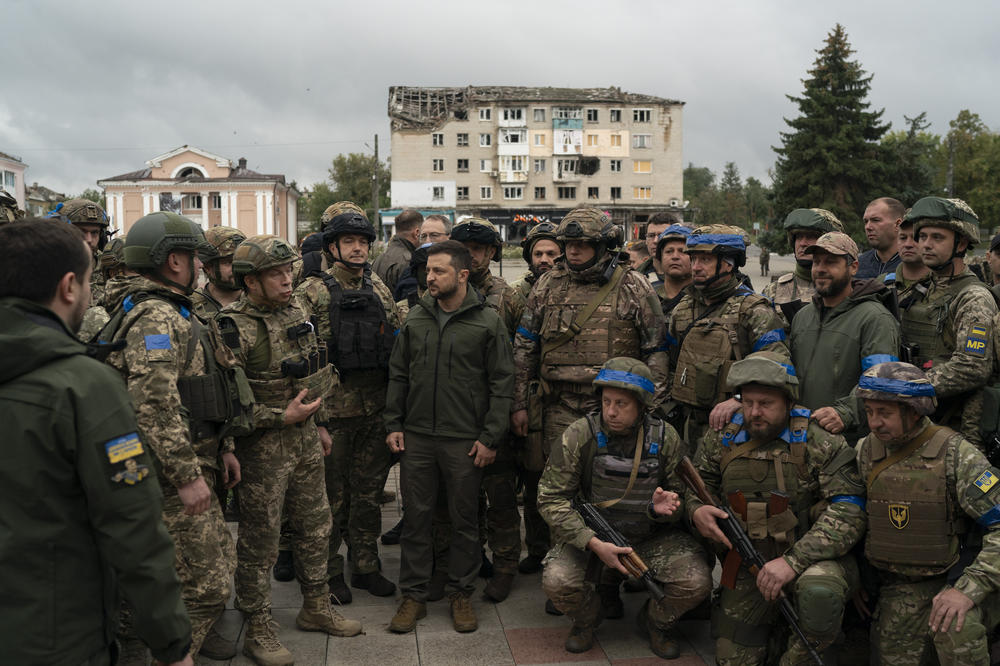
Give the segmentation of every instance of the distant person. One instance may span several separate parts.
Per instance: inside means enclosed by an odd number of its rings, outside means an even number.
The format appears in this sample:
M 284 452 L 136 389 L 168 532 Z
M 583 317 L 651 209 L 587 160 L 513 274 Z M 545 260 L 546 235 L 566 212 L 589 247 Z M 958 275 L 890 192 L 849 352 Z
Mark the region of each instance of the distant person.
M 395 234 L 390 240 L 386 249 L 372 264 L 372 268 L 390 290 L 394 289 L 403 272 L 408 266 L 413 251 L 417 246 L 421 226 L 424 220 L 422 215 L 418 210 L 406 209 L 395 218 Z
M 133 604 L 133 627 L 159 662 L 190 665 L 191 627 L 181 599 L 181 588 L 174 567 L 175 549 L 161 517 L 163 500 L 147 441 L 141 437 L 125 386 L 114 371 L 86 355 L 86 347 L 74 338 L 90 300 L 91 251 L 80 232 L 61 221 L 34 218 L 0 226 L 0 420 L 6 428 L 0 477 L 0 621 L 5 639 L 0 642 L 0 664 L 111 664 L 119 592 Z
M 867 279 L 883 274 L 893 272 L 900 262 L 898 251 L 898 230 L 906 211 L 905 206 L 898 200 L 886 196 L 874 200 L 868 204 L 864 213 L 864 229 L 871 249 L 860 255 L 857 279 Z
M 770 253 L 767 247 L 761 246 L 760 250 L 759 261 L 761 272 L 761 276 L 769 276 L 769 269 Z
M 656 261 L 656 247 L 660 236 L 669 226 L 683 223 L 682 217 L 674 213 L 660 212 L 651 216 L 647 223 L 644 236 L 648 257 L 636 270 L 643 274 L 654 288 L 657 288 L 662 281 L 662 269 Z
M 631 267 L 638 271 L 643 264 L 650 260 L 650 255 L 648 250 L 644 241 L 634 241 L 629 243 L 626 249 L 629 255 L 629 262 Z
M 439 214 L 433 214 L 426 217 L 420 227 L 418 242 L 421 246 L 430 243 L 440 242 L 449 239 L 452 227 L 452 222 L 447 216 Z M 394 301 L 411 300 L 417 292 L 417 282 L 413 275 L 411 266 L 407 266 L 401 273 L 395 286 L 391 287 Z

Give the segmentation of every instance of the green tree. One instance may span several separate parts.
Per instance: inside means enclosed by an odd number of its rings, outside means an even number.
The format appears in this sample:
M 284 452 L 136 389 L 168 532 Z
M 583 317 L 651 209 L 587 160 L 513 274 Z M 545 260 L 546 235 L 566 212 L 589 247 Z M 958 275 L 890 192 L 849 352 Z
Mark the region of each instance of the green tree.
M 754 223 L 759 223 L 762 230 L 766 229 L 772 215 L 773 208 L 770 201 L 771 191 L 767 188 L 757 179 L 753 177 L 747 177 L 743 189 L 743 194 L 747 213 L 748 227 L 752 228 Z
M 686 196 L 690 199 L 696 198 L 715 187 L 715 175 L 708 167 L 695 167 L 692 162 L 683 170 L 683 190 Z
M 685 197 L 690 201 L 689 205 L 694 211 L 692 219 L 696 225 L 700 225 L 720 222 L 722 215 L 722 198 L 716 184 L 716 176 L 708 167 L 696 167 L 690 163 L 683 173 Z
M 747 216 L 743 186 L 738 168 L 734 162 L 726 162 L 720 183 L 719 191 L 722 207 L 720 221 L 723 223 L 747 228 Z
M 871 199 L 885 192 L 885 175 L 879 141 L 889 126 L 881 122 L 882 111 L 870 111 L 867 99 L 872 80 L 857 61 L 850 60 L 852 53 L 844 27 L 838 23 L 825 41 L 804 84 L 802 97 L 787 96 L 798 106 L 800 116 L 785 121 L 792 131 L 781 133 L 782 146 L 773 148 L 778 155 L 775 171 L 775 200 L 777 213 L 782 216 L 792 209 L 818 207 L 830 209 L 860 238 L 860 213 Z
M 316 231 L 320 230 L 320 218 L 327 207 L 339 200 L 330 186 L 327 182 L 320 182 L 313 185 L 312 189 L 304 189 L 298 201 L 298 214 L 300 219 L 306 220 L 311 223 L 311 230 Z
M 371 199 L 372 185 L 372 178 L 376 168 L 374 156 L 357 153 L 351 153 L 346 155 L 342 154 L 334 158 L 332 166 L 329 171 L 329 179 L 334 187 L 333 191 L 336 199 L 352 201 L 365 210 L 370 219 L 374 220 L 374 210 Z M 391 177 L 387 163 L 379 161 L 377 165 L 379 184 L 379 198 L 378 207 L 387 207 L 389 203 L 388 195 Z
M 996 225 L 1000 214 L 1000 136 L 989 130 L 978 114 L 963 109 L 950 124 L 950 130 L 940 147 L 938 161 L 945 176 L 945 187 L 950 191 L 950 195 L 964 199 L 976 212 L 980 219 L 983 229 L 990 229 Z
M 87 188 L 75 198 L 87 199 L 96 203 L 106 210 L 106 198 L 103 192 L 92 188 Z
M 931 125 L 926 119 L 926 112 L 922 112 L 913 118 L 904 116 L 908 129 L 904 131 L 889 132 L 883 137 L 881 142 L 887 174 L 888 188 L 884 194 L 898 199 L 908 206 L 922 197 L 940 193 L 942 186 L 936 182 L 939 155 L 940 137 L 926 131 Z

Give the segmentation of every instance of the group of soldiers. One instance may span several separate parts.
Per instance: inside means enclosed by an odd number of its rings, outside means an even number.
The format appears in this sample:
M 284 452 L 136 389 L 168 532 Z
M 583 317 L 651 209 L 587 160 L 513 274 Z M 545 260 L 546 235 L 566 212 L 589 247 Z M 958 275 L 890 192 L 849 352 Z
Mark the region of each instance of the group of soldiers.
M 401 475 L 413 523 L 403 506 L 402 603 L 388 628 L 409 632 L 447 587 L 456 631 L 473 631 L 471 543 L 490 548 L 493 571 L 483 593 L 497 603 L 508 597 L 518 576 L 541 572 L 547 612 L 572 620 L 565 648 L 587 653 L 602 619 L 622 617 L 621 585 L 636 587 L 626 556 L 640 554 L 662 592 L 644 604 L 636 622 L 656 656 L 679 657 L 676 622 L 709 606 L 719 664 L 814 663 L 834 653 L 852 597 L 861 623 L 871 619 L 872 663 L 915 664 L 936 656 L 943 663 L 988 664 L 992 603 L 1000 586 L 998 550 L 1000 391 L 995 352 L 1000 323 L 994 294 L 965 265 L 966 252 L 979 241 L 979 218 L 962 200 L 927 197 L 893 223 L 902 261 L 893 273 L 857 280 L 860 250 L 834 215 L 822 209 L 795 209 L 783 221 L 797 265 L 758 294 L 744 274 L 748 238 L 738 226 L 691 226 L 669 212 L 651 216 L 644 233 L 649 259 L 633 267 L 622 248 L 622 229 L 596 208 L 575 208 L 557 224 L 538 223 L 521 242 L 528 271 L 511 285 L 489 270 L 502 253 L 501 235 L 488 220 L 407 220 L 397 227 L 391 259 L 368 262 L 376 232 L 361 209 L 347 201 L 326 210 L 321 231 L 298 250 L 276 236 L 245 236 L 231 227 L 206 230 L 175 213 L 152 212 L 109 243 L 107 214 L 94 202 L 70 201 L 51 214 L 80 228 L 94 252 L 93 305 L 83 317 L 82 341 L 125 379 L 147 453 L 123 456 L 119 472 L 123 485 L 157 477 L 192 635 L 190 652 L 223 659 L 236 648 L 214 630 L 235 580 L 236 605 L 249 619 L 243 652 L 260 664 L 291 664 L 270 612 L 270 577 L 284 541 L 304 598 L 296 627 L 343 637 L 361 633 L 362 627 L 333 608 L 351 602 L 352 588 L 390 597 L 397 587 L 382 575 L 377 539 L 381 530 L 380 497 L 394 458 L 409 456 L 395 435 L 412 435 L 389 370 L 405 351 L 395 342 L 415 306 L 423 307 L 403 338 L 435 326 L 440 351 L 451 315 L 429 306 L 441 291 L 437 272 L 428 279 L 428 250 L 448 236 L 468 249 L 470 297 L 495 314 L 506 333 L 482 372 L 514 376 L 507 432 L 495 438 L 496 423 L 465 424 L 492 434 L 477 487 L 437 487 L 433 526 L 416 489 L 422 480 Z M 581 501 L 599 508 L 628 544 L 608 542 L 577 511 Z M 238 542 L 234 548 L 222 514 L 229 488 L 239 498 Z M 126 659 L 145 650 L 142 632 L 125 622 L 119 637 Z M 760 561 L 749 561 L 733 540 L 733 524 L 743 531 Z M 433 548 L 416 550 L 415 524 L 433 531 Z M 452 388 L 452 400 L 485 400 L 465 385 Z M 784 598 L 792 603 L 792 629 L 777 620 Z M 715 558 L 722 562 L 722 585 L 713 591 Z M 527 554 L 522 560 L 520 492 Z M 201 265 L 208 282 L 196 291 Z M 338 553 L 346 538 L 349 563 Z

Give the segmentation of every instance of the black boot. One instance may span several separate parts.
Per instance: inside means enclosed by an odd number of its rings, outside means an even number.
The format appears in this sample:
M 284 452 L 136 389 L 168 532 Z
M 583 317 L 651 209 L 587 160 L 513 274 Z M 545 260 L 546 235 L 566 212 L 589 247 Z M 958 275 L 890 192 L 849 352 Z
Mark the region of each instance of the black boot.
M 292 551 L 283 550 L 279 550 L 277 560 L 273 568 L 273 575 L 276 581 L 285 582 L 294 580 L 295 576 L 294 564 L 294 560 Z
M 600 598 L 603 617 L 610 619 L 619 619 L 624 617 L 624 607 L 623 602 L 619 594 L 619 584 L 615 583 L 602 583 L 597 585 L 597 591 Z
M 381 535 L 381 542 L 385 545 L 399 545 L 401 532 L 402 530 L 403 520 L 401 517 L 400 520 L 388 531 Z
M 342 573 L 330 578 L 328 582 L 330 592 L 331 604 L 340 605 L 350 604 L 352 600 L 352 594 L 350 589 L 346 584 Z
M 492 561 L 486 555 L 485 549 L 481 549 L 481 566 L 478 574 L 480 578 L 488 579 L 493 577 L 494 569 Z
M 367 574 L 352 574 L 351 579 L 351 586 L 358 589 L 367 589 L 372 595 L 382 597 L 391 596 L 395 592 L 396 586 L 382 575 L 378 570 Z

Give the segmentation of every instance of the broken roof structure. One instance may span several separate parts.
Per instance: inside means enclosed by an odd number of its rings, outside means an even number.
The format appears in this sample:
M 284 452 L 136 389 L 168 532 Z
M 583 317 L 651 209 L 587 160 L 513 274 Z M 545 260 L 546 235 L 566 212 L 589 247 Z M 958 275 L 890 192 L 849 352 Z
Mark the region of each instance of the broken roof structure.
M 388 114 L 392 120 L 392 130 L 414 129 L 427 130 L 438 128 L 456 116 L 454 112 L 467 113 L 469 108 L 483 103 L 500 104 L 546 103 L 561 104 L 609 103 L 664 105 L 684 105 L 681 101 L 648 95 L 625 92 L 618 87 L 598 88 L 569 88 L 547 87 L 491 86 L 445 87 L 437 88 L 402 86 L 394 86 L 389 88 Z

